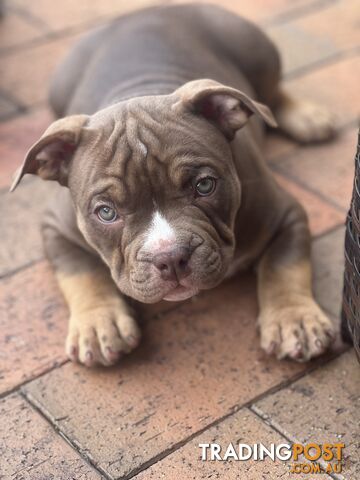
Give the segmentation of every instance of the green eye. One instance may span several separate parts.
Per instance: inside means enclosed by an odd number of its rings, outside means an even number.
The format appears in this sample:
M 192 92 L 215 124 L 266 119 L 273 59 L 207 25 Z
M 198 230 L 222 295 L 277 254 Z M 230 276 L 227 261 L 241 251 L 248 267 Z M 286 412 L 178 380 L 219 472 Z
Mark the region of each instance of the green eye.
M 114 222 L 117 218 L 117 214 L 115 210 L 111 207 L 105 205 L 100 207 L 99 207 L 96 212 L 98 217 L 102 222 L 106 223 L 110 223 Z
M 206 196 L 211 194 L 215 189 L 216 184 L 216 180 L 214 178 L 210 177 L 205 177 L 197 182 L 196 185 L 196 192 L 201 196 Z

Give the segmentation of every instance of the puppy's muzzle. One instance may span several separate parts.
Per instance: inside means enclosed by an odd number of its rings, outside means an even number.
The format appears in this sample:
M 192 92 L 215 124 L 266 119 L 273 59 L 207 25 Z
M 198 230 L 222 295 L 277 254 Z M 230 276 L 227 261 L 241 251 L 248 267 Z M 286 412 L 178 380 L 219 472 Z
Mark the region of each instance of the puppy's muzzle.
M 162 252 L 154 256 L 153 261 L 154 266 L 159 270 L 162 279 L 168 281 L 179 281 L 187 276 L 191 273 L 191 269 L 189 265 L 190 257 L 191 259 L 192 251 L 187 247 L 176 247 L 170 250 Z

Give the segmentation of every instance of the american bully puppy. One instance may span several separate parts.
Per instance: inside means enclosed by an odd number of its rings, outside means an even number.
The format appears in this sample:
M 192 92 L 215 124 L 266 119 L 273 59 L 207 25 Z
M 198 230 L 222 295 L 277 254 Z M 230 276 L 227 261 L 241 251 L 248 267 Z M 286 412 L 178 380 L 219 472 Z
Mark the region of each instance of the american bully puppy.
M 334 337 L 334 327 L 313 298 L 311 282 L 310 237 L 307 217 L 302 207 L 275 182 L 264 160 L 262 151 L 263 125 L 279 126 L 282 131 L 300 142 L 323 141 L 335 133 L 331 117 L 325 110 L 305 101 L 288 97 L 281 88 L 279 55 L 273 43 L 254 25 L 214 5 L 187 5 L 155 7 L 129 14 L 90 34 L 78 43 L 58 70 L 51 87 L 50 102 L 58 118 L 29 151 L 13 185 L 13 190 L 24 175 L 30 173 L 61 184 L 45 216 L 42 229 L 45 247 L 71 312 L 66 350 L 71 359 L 89 366 L 97 364 L 110 365 L 137 346 L 140 339 L 140 331 L 125 296 L 147 303 L 184 300 L 203 290 L 212 288 L 241 269 L 255 267 L 258 275 L 259 323 L 262 347 L 270 354 L 304 361 L 323 353 Z

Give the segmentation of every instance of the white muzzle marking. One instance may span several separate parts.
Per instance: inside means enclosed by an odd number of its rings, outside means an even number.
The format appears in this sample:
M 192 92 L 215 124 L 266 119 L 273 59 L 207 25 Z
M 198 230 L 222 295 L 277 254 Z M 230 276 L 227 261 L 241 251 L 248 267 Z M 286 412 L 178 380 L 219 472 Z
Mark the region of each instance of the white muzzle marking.
M 176 235 L 175 231 L 168 221 L 163 217 L 159 211 L 156 211 L 153 216 L 149 227 L 145 234 L 145 239 L 144 248 L 149 251 L 153 253 L 158 253 L 172 246 L 176 246 Z

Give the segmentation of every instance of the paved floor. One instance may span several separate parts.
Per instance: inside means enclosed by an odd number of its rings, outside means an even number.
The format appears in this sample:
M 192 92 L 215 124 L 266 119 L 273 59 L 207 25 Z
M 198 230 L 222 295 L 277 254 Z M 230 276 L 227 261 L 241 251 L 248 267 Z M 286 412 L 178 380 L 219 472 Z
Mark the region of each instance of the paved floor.
M 59 59 L 84 31 L 122 12 L 145 5 L 146 0 L 64 0 L 57 2 L 42 0 L 11 0 L 0 26 L 0 431 L 0 479 L 80 479 L 111 478 L 166 479 L 238 478 L 261 479 L 289 478 L 289 464 L 266 462 L 200 462 L 198 443 L 214 441 L 227 445 L 231 441 L 274 443 L 285 442 L 345 442 L 346 459 L 342 476 L 332 473 L 332 478 L 360 479 L 360 456 L 359 452 L 360 370 L 351 351 L 335 352 L 319 361 L 304 365 L 270 359 L 260 349 L 254 322 L 257 308 L 252 275 L 240 277 L 181 305 L 159 305 L 143 314 L 144 341 L 138 351 L 119 366 L 108 370 L 89 370 L 67 362 L 63 348 L 68 313 L 43 254 L 38 229 L 39 219 L 51 185 L 30 178 L 11 196 L 7 192 L 12 173 L 21 161 L 26 150 L 51 121 L 51 115 L 46 105 L 46 94 L 49 77 Z M 279 46 L 283 56 L 286 84 L 296 93 L 325 103 L 337 114 L 340 131 L 337 140 L 330 144 L 303 148 L 275 134 L 267 142 L 267 157 L 278 180 L 304 204 L 309 214 L 314 239 L 315 291 L 320 302 L 336 322 L 339 310 L 343 261 L 343 224 L 351 193 L 360 99 L 360 0 L 218 0 L 222 4 L 259 22 Z M 327 474 L 318 475 L 314 478 L 331 479 Z M 292 478 L 311 478 L 300 474 Z

